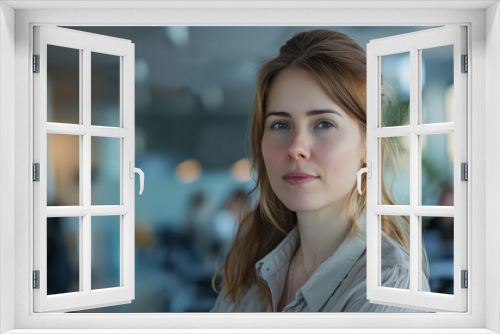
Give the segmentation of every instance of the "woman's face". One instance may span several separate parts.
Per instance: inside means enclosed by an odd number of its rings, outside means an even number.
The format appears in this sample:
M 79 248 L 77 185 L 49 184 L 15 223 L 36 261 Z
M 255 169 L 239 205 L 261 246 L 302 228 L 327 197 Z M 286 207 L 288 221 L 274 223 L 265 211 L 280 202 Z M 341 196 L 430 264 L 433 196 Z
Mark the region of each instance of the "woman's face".
M 365 150 L 358 123 L 328 97 L 307 71 L 297 68 L 288 68 L 280 73 L 273 82 L 265 110 L 265 127 L 261 147 L 265 165 L 272 189 L 285 206 L 292 211 L 299 212 L 315 211 L 340 204 L 355 184 L 358 170 L 361 162 L 365 162 Z

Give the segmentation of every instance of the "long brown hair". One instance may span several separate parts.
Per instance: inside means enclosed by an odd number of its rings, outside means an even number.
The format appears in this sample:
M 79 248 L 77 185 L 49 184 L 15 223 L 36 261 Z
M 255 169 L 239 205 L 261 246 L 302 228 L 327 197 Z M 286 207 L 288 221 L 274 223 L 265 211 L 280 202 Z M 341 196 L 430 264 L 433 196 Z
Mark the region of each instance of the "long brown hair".
M 224 263 L 213 276 L 212 285 L 215 291 L 215 280 L 220 272 L 224 271 L 221 285 L 225 290 L 225 298 L 229 297 L 233 303 L 237 303 L 251 286 L 257 287 L 261 303 L 261 311 L 265 311 L 271 302 L 271 295 L 266 283 L 257 276 L 255 264 L 277 246 L 297 224 L 296 213 L 285 207 L 272 190 L 265 167 L 261 150 L 261 142 L 264 131 L 264 118 L 266 102 L 274 79 L 281 71 L 291 67 L 301 68 L 307 71 L 323 89 L 327 95 L 359 124 L 360 133 L 366 146 L 366 53 L 354 40 L 340 32 L 325 30 L 312 30 L 296 34 L 283 45 L 278 56 L 264 64 L 258 74 L 251 133 L 252 159 L 252 171 L 257 171 L 256 186 L 250 191 L 249 196 L 259 190 L 259 201 L 256 207 L 242 219 L 237 233 Z M 362 176 L 362 196 L 358 192 L 355 183 L 347 197 L 346 215 L 352 227 L 351 238 L 357 235 L 357 227 L 362 231 L 357 221 L 366 204 L 366 174 Z M 382 230 L 409 251 L 408 221 L 405 216 L 400 222 L 393 216 L 382 216 Z M 394 156 L 397 152 L 391 138 L 387 138 L 382 146 L 382 164 L 395 170 Z M 388 205 L 394 204 L 392 193 L 387 191 L 382 176 L 382 202 Z M 359 169 L 365 165 L 360 162 Z

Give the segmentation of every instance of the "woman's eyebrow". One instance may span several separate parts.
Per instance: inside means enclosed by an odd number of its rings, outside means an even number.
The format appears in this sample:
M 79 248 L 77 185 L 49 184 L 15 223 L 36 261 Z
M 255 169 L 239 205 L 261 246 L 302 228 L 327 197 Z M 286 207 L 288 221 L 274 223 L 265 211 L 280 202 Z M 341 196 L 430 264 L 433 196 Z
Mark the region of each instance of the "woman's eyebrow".
M 342 117 L 341 113 L 335 110 L 329 109 L 316 109 L 318 110 L 313 110 L 306 112 L 307 116 L 309 116 L 327 113 L 331 113 L 336 114 Z M 291 118 L 290 114 L 286 112 L 282 111 L 270 111 L 265 115 L 265 119 L 266 118 L 273 115 L 276 116 L 281 116 Z

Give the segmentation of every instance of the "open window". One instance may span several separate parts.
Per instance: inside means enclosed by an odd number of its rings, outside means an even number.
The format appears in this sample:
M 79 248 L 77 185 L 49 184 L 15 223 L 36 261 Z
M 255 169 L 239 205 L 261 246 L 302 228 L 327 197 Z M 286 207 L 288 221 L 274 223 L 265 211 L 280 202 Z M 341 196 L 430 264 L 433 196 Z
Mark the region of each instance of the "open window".
M 135 154 L 134 141 L 134 45 L 131 41 L 55 27 L 37 26 L 34 30 L 34 53 L 33 62 L 34 82 L 34 163 L 33 170 L 34 186 L 34 256 L 33 287 L 35 312 L 70 311 L 128 303 L 134 298 L 134 209 L 135 193 L 134 172 L 141 173 L 141 193 L 143 185 L 143 175 L 134 165 Z M 49 269 L 57 273 L 57 268 L 49 268 L 47 258 L 52 250 L 48 247 L 48 231 L 73 231 L 73 243 L 65 248 L 73 258 L 75 283 L 58 285 L 66 288 L 56 291 L 48 289 L 48 279 L 54 279 L 59 276 L 46 275 Z M 99 87 L 92 88 L 92 74 L 99 69 L 99 63 L 106 64 L 116 82 L 112 103 L 95 103 Z M 104 172 L 115 176 L 117 181 L 111 195 L 104 202 L 94 184 L 95 174 Z M 94 262 L 108 258 L 116 270 L 115 280 L 99 280 L 100 271 L 95 270 Z M 49 64 L 61 57 L 73 57 L 80 70 L 55 73 Z M 114 243 L 102 245 L 97 243 L 102 233 L 113 234 Z M 105 158 L 97 154 L 102 145 L 113 148 L 113 154 Z M 65 94 L 50 95 L 53 85 L 59 85 Z M 74 81 L 75 85 L 68 85 L 68 80 Z M 61 234 L 51 233 L 50 238 Z M 73 169 L 67 164 L 76 164 Z
M 449 311 L 467 311 L 467 190 L 468 173 L 467 168 L 467 66 L 466 27 L 449 26 L 370 41 L 367 48 L 367 118 L 367 161 L 369 172 L 367 179 L 367 260 L 367 296 L 371 302 L 426 310 Z M 422 251 L 424 235 L 422 227 L 426 217 L 452 217 L 452 258 L 450 262 L 453 282 L 452 292 L 447 294 L 424 290 L 426 256 Z M 381 285 L 381 251 L 383 234 L 381 223 L 383 215 L 405 217 L 410 222 L 410 290 Z M 450 172 L 452 176 L 454 205 L 425 205 L 426 200 L 422 195 L 423 178 L 422 167 L 425 150 L 424 142 L 431 143 L 429 137 L 446 136 L 451 148 Z M 426 54 L 443 48 L 453 55 L 453 81 L 449 99 L 451 108 L 446 121 L 429 122 L 430 117 L 422 117 L 425 105 L 427 114 L 444 112 L 443 106 L 432 104 L 432 100 L 425 96 L 423 88 L 425 83 L 424 58 Z M 383 169 L 384 146 L 389 139 L 395 142 L 406 143 L 406 153 L 396 152 L 401 157 L 405 157 L 408 177 L 405 181 L 408 195 L 405 199 L 391 203 L 384 202 L 381 179 L 388 177 Z M 384 72 L 384 63 L 387 58 L 396 56 L 408 59 L 406 69 L 398 67 L 397 71 L 407 71 L 410 99 L 407 117 L 399 117 L 387 106 Z M 395 146 L 402 150 L 405 145 Z
M 499 288 L 498 195 L 499 176 L 496 170 L 500 155 L 498 130 L 500 101 L 498 97 L 499 59 L 499 4 L 495 1 L 409 1 L 399 2 L 373 1 L 368 9 L 362 2 L 305 2 L 253 2 L 245 7 L 210 1 L 202 4 L 167 2 L 122 2 L 85 1 L 77 4 L 67 1 L 3 1 L 0 7 L 1 81 L 0 89 L 1 161 L 1 263 L 2 283 L 0 289 L 4 306 L 1 310 L 2 331 L 15 332 L 28 330 L 39 333 L 65 328 L 65 332 L 103 333 L 110 330 L 140 333 L 152 328 L 186 328 L 199 332 L 203 329 L 238 332 L 259 331 L 264 332 L 279 328 L 302 328 L 301 332 L 315 332 L 329 328 L 333 331 L 370 332 L 423 332 L 499 332 Z M 33 81 L 39 74 L 30 74 L 33 51 L 33 25 L 137 26 L 204 25 L 286 25 L 295 24 L 303 26 L 310 24 L 313 15 L 315 24 L 342 25 L 352 24 L 368 26 L 425 25 L 467 24 L 469 64 L 475 74 L 467 76 L 468 92 L 467 128 L 469 176 L 471 182 L 467 184 L 467 244 L 459 245 L 467 251 L 469 280 L 467 303 L 467 312 L 424 314 L 357 314 L 247 315 L 207 315 L 109 314 L 33 314 L 33 296 L 42 291 L 32 289 L 32 270 L 42 268 L 32 259 L 41 246 L 34 238 L 34 223 L 46 222 L 33 209 L 34 190 L 39 191 L 40 183 L 30 181 L 33 158 Z M 43 204 L 42 215 L 46 215 L 47 202 Z M 456 223 L 458 212 L 454 210 Z
M 129 303 L 134 297 L 134 119 L 134 45 L 130 41 L 62 28 L 42 26 L 35 27 L 34 42 L 34 116 L 34 160 L 37 164 L 35 171 L 38 182 L 34 182 L 35 226 L 34 282 L 35 312 L 72 311 Z M 372 302 L 427 310 L 466 311 L 466 289 L 462 287 L 462 275 L 466 268 L 466 182 L 462 181 L 462 163 L 466 163 L 466 77 L 463 57 L 466 53 L 465 27 L 445 27 L 370 41 L 368 47 L 368 164 L 371 169 L 368 181 L 368 297 Z M 425 262 L 422 256 L 423 233 L 422 226 L 426 217 L 453 217 L 453 294 L 421 291 Z M 404 290 L 381 286 L 381 220 L 384 215 L 405 216 L 410 222 L 411 290 Z M 454 155 L 453 173 L 455 206 L 428 206 L 422 198 L 422 158 L 425 153 L 424 141 L 430 136 L 446 136 L 452 138 Z M 428 102 L 423 92 L 425 72 L 423 64 L 427 53 L 442 50 L 452 53 L 453 63 L 452 117 L 450 122 L 427 122 L 423 116 L 423 102 Z M 380 182 L 383 172 L 381 166 L 383 141 L 396 137 L 409 144 L 407 152 L 409 181 L 407 202 L 397 202 L 390 206 L 382 200 Z M 78 278 L 63 291 L 51 291 L 47 285 L 52 276 L 48 275 L 47 229 L 61 229 L 61 225 L 73 230 L 78 243 L 67 246 L 78 268 L 73 275 Z M 401 56 L 408 60 L 406 68 L 409 85 L 410 103 L 406 117 L 399 117 L 397 122 L 384 104 L 384 82 L 388 82 L 384 66 L 394 66 L 392 62 L 386 62 L 386 57 Z M 106 71 L 114 71 L 116 91 L 112 92 L 111 103 L 96 103 L 97 91 L 93 84 L 93 72 L 101 70 L 99 63 L 107 64 Z M 94 184 L 95 175 L 102 174 L 99 166 L 104 164 L 103 169 L 110 170 L 119 180 L 117 187 L 105 191 L 113 193 L 103 203 L 98 192 L 104 190 Z M 74 57 L 79 65 L 79 71 L 66 70 L 62 81 L 59 73 L 52 73 L 50 65 L 60 57 Z M 118 267 L 114 280 L 101 280 L 93 263 L 105 257 L 113 259 L 108 267 Z M 64 180 L 68 172 L 56 162 L 62 159 L 78 164 L 77 185 L 76 193 Z M 66 92 L 64 101 L 54 101 L 57 97 L 50 93 L 54 85 L 64 85 L 75 79 L 80 90 Z M 99 233 L 113 234 L 117 243 L 102 246 L 98 245 Z M 117 152 L 103 160 L 97 153 L 102 145 Z M 426 113 L 442 112 L 440 105 L 434 110 L 431 104 Z

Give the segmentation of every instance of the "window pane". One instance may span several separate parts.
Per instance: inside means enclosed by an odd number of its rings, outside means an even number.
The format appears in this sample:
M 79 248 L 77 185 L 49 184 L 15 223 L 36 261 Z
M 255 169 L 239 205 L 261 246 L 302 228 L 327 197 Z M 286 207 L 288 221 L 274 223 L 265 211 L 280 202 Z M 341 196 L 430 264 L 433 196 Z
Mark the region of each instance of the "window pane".
M 383 79 L 382 84 L 382 126 L 396 126 L 409 125 L 410 81 L 410 52 L 384 56 L 381 57 L 381 70 Z
M 453 188 L 454 172 L 453 168 L 454 164 L 453 145 L 453 133 L 445 134 L 421 135 L 421 141 L 422 159 L 421 163 L 422 169 L 422 205 L 432 205 L 453 206 Z M 451 196 L 444 198 L 440 198 L 443 189 L 447 189 Z
M 47 220 L 47 295 L 75 292 L 79 291 L 79 217 L 49 217 Z
M 92 167 L 91 171 L 92 179 L 92 205 L 120 205 L 121 201 L 120 196 L 120 166 L 121 138 L 92 137 Z
M 421 87 L 422 91 L 421 95 L 422 101 L 421 100 L 422 115 L 421 124 L 431 123 L 453 122 L 453 89 L 454 77 L 453 68 L 454 64 L 453 53 L 453 45 L 439 47 L 421 50 Z
M 382 191 L 381 204 L 384 205 L 410 205 L 410 182 L 409 177 L 410 167 L 410 157 L 409 153 L 410 149 L 410 144 L 408 135 L 403 137 L 393 137 L 381 138 L 381 147 L 383 168 L 380 169 L 383 171 L 381 186 L 385 187 L 385 191 Z
M 120 287 L 120 223 L 120 216 L 91 216 L 91 253 L 92 251 L 91 260 L 91 289 L 98 289 L 116 287 Z
M 454 217 L 422 217 L 422 237 L 427 253 L 430 274 L 429 281 L 431 292 L 449 294 L 453 294 L 454 278 Z
M 79 150 L 79 136 L 74 135 L 48 134 L 47 139 L 47 206 L 57 206 L 80 205 L 79 180 L 80 167 L 79 164 L 80 157 Z
M 400 289 L 409 290 L 410 286 L 409 274 L 410 266 L 410 233 L 409 226 L 410 216 L 403 216 L 381 215 L 381 240 L 381 277 L 380 286 Z M 395 251 L 399 254 L 395 256 Z M 396 264 L 395 259 L 399 260 Z
M 79 113 L 79 109 L 80 101 L 79 97 L 80 85 L 80 50 L 50 45 L 47 45 L 47 122 L 54 122 L 78 124 L 80 120 Z
M 120 57 L 96 52 L 91 52 L 91 59 L 91 125 L 120 127 Z

